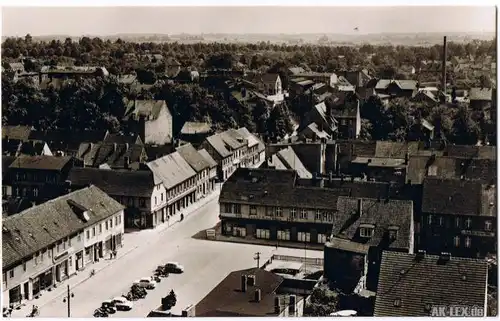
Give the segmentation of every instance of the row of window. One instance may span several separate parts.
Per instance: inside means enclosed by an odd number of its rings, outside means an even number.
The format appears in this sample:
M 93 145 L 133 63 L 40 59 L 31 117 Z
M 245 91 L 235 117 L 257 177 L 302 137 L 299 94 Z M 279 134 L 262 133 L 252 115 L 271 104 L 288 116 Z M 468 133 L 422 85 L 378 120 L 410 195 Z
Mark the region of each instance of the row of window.
M 290 241 L 291 239 L 291 234 L 290 230 L 277 230 L 277 240 Z M 256 229 L 256 238 L 263 239 L 270 239 L 270 230 L 266 229 Z M 308 232 L 297 232 L 297 241 L 302 242 L 311 242 L 311 234 Z M 327 235 L 319 233 L 317 236 L 317 243 L 324 244 L 327 240 Z
M 16 197 L 38 197 L 39 193 L 39 191 L 38 187 L 32 187 L 34 188 L 28 187 L 22 188 L 18 187 L 14 187 L 16 188 L 13 188 L 13 196 Z
M 445 220 L 443 216 L 433 215 L 428 215 L 427 218 L 427 224 L 430 225 L 436 224 L 437 225 L 442 226 L 446 224 L 448 227 L 449 221 L 445 223 Z M 472 219 L 470 218 L 463 219 L 459 217 L 455 217 L 454 222 L 454 226 L 457 228 L 465 227 L 463 228 L 470 229 L 472 226 Z M 487 231 L 491 231 L 493 227 L 493 224 L 491 220 L 486 220 L 484 223 L 484 230 Z
M 288 208 L 276 207 L 265 207 L 265 215 L 273 217 L 284 217 L 284 212 L 286 209 L 289 213 L 289 217 L 293 219 L 297 219 L 297 214 L 300 219 L 308 219 L 308 213 L 309 213 L 307 209 Z M 325 221 L 333 221 L 333 213 L 323 210 L 316 209 L 315 212 L 315 220 L 318 221 L 322 220 Z M 241 214 L 241 204 L 224 203 L 224 213 L 228 213 Z M 249 215 L 257 215 L 257 205 L 249 205 Z
M 122 223 L 121 215 L 118 215 L 113 218 L 113 217 L 109 219 L 104 222 L 99 223 L 97 226 L 92 227 L 92 233 L 91 235 L 91 230 L 87 230 L 86 233 L 86 240 L 90 240 L 90 237 L 95 237 L 96 235 L 96 230 L 99 235 L 103 232 L 103 223 L 106 231 L 107 231 L 112 228 L 113 228 L 114 225 L 117 226 Z M 79 240 L 80 242 L 80 237 Z
M 18 181 L 31 181 L 38 182 L 36 181 L 43 182 L 52 183 L 56 183 L 58 179 L 58 176 L 45 174 L 35 173 L 23 172 L 19 172 L 15 174 L 15 180 Z

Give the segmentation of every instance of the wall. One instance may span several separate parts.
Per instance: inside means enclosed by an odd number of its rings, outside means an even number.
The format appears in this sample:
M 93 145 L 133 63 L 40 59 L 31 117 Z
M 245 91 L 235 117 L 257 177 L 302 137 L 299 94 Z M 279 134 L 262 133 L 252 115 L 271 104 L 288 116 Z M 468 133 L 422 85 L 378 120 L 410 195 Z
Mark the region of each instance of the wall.
M 84 238 L 84 244 L 85 248 L 100 242 L 103 242 L 103 248 L 105 251 L 105 241 L 111 236 L 122 234 L 124 234 L 124 212 L 123 210 L 106 219 L 101 221 L 98 223 L 85 229 L 83 234 Z M 90 238 L 87 238 L 87 230 L 89 233 Z M 102 226 L 102 232 L 98 232 L 100 231 L 99 227 Z M 108 229 L 106 229 L 106 222 L 108 222 Z M 95 236 L 94 233 L 94 227 L 95 229 Z
M 168 109 L 165 105 L 162 109 L 156 120 L 147 120 L 145 128 L 145 139 L 144 143 L 147 144 L 151 143 L 152 144 L 164 145 L 165 144 L 170 143 L 173 135 L 172 121 L 172 117 Z M 170 138 L 166 141 L 163 139 L 166 135 Z

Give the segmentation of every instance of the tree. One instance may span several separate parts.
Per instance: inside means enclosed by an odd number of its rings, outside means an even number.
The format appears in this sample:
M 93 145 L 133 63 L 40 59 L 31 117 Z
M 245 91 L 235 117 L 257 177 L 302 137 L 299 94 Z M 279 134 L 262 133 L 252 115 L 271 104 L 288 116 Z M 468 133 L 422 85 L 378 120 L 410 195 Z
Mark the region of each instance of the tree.
M 306 304 L 304 308 L 304 316 L 311 317 L 328 316 L 337 310 L 338 303 L 339 299 L 339 294 L 326 288 L 317 287 L 314 288 L 310 298 L 310 303 Z
M 361 119 L 361 127 L 360 132 L 359 139 L 368 141 L 371 140 L 372 140 L 372 138 L 371 134 L 373 129 L 370 121 L 366 119 Z
M 177 301 L 175 292 L 172 289 L 169 294 L 165 297 L 162 300 L 162 304 L 165 310 L 169 310 L 176 305 Z

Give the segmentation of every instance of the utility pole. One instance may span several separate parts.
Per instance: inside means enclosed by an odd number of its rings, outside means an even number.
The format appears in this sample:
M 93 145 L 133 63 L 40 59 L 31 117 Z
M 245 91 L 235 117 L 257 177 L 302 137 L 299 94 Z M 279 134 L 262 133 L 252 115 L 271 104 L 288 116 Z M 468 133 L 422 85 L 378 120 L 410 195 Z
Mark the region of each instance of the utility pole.
M 260 252 L 256 252 L 254 258 L 255 261 L 256 259 L 257 263 L 257 268 L 260 268 L 260 254 L 261 254 Z
M 67 288 L 67 293 L 63 300 L 64 303 L 68 302 L 67 303 L 67 315 L 69 319 L 71 316 L 71 298 L 75 297 L 74 296 L 74 293 L 71 293 L 70 290 L 70 286 L 68 283 Z

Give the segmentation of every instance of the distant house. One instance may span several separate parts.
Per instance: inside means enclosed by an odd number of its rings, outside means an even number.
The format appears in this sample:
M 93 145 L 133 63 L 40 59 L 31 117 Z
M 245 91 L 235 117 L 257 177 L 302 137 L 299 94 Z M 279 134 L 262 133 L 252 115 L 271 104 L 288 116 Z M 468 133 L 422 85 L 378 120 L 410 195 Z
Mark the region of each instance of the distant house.
M 259 74 L 246 76 L 243 80 L 256 86 L 256 89 L 261 93 L 267 96 L 283 95 L 282 83 L 281 79 L 278 74 L 266 73 L 268 74 Z
M 8 65 L 10 70 L 14 72 L 16 74 L 21 74 L 25 72 L 25 68 L 23 63 L 21 62 L 15 62 L 13 63 L 9 63 Z
M 78 159 L 82 160 L 85 167 L 107 168 L 118 169 L 138 169 L 141 164 L 147 162 L 147 156 L 145 148 L 143 144 L 115 143 L 102 142 L 100 143 L 82 143 L 76 156 Z
M 210 181 L 209 176 L 211 167 L 211 163 L 190 144 L 186 144 L 176 148 L 176 150 L 193 169 L 196 173 L 196 184 L 197 186 L 194 197 L 196 201 L 204 197 L 208 194 L 215 189 L 215 184 L 214 180 Z
M 383 250 L 388 250 L 400 252 L 413 253 L 414 245 L 413 206 L 412 201 L 347 197 L 339 196 L 337 203 L 337 211 L 334 216 L 333 229 L 330 240 L 325 244 L 325 277 L 347 293 L 358 292 L 365 289 L 372 291 L 376 291 L 381 256 Z
M 412 101 L 419 102 L 423 102 L 430 105 L 439 103 L 439 99 L 438 99 L 437 95 L 430 91 L 426 90 L 418 90 L 418 92 L 412 97 Z
M 357 139 L 361 132 L 360 102 L 354 94 L 354 90 L 350 93 L 348 92 L 336 94 L 338 96 L 332 96 L 325 101 L 327 110 L 336 122 L 337 128 L 337 138 Z
M 184 141 L 198 145 L 202 143 L 205 138 L 211 135 L 213 131 L 211 124 L 203 122 L 191 122 L 187 121 L 183 126 L 180 133 L 179 138 Z
M 305 80 L 312 80 L 316 82 L 322 82 L 327 84 L 331 87 L 334 88 L 337 82 L 338 82 L 338 78 L 337 74 L 333 73 L 328 73 L 308 72 L 305 72 L 294 75 L 294 78 L 302 78 Z
M 317 104 L 310 110 L 306 116 L 306 120 L 303 125 L 299 129 L 299 131 L 308 126 L 312 123 L 316 123 L 317 127 L 320 132 L 325 131 L 329 135 L 333 136 L 336 132 L 338 127 L 337 128 L 338 122 L 333 118 L 331 106 L 327 106 L 325 102 L 320 102 L 322 103 Z
M 181 65 L 176 59 L 170 58 L 166 60 L 165 65 L 166 71 L 165 69 L 165 74 L 167 77 L 168 78 L 172 79 L 178 76 L 181 71 Z
M 377 94 L 388 95 L 392 97 L 405 97 L 412 98 L 417 91 L 417 81 L 413 80 L 398 80 L 384 79 L 380 79 L 375 86 L 375 90 Z
M 173 135 L 172 115 L 165 101 L 161 100 L 136 100 L 128 102 L 124 120 L 128 122 L 133 132 L 137 133 L 145 144 L 156 144 L 161 145 L 171 143 Z
M 280 170 L 287 170 L 289 169 L 297 171 L 298 177 L 308 179 L 312 179 L 313 175 L 306 169 L 299 158 L 294 151 L 292 147 L 285 148 L 279 151 L 271 156 L 263 166 L 263 168 L 268 168 Z
M 344 76 L 350 84 L 354 85 L 356 88 L 361 87 L 365 87 L 365 86 L 373 77 L 369 75 L 369 74 L 368 70 L 364 69 L 360 70 L 352 71 L 346 71 L 344 72 Z
M 289 76 L 295 76 L 299 74 L 305 73 L 307 71 L 304 68 L 300 67 L 290 67 L 289 69 L 288 67 L 288 72 Z
M 484 318 L 487 310 L 488 274 L 487 261 L 453 257 L 447 254 L 438 256 L 428 255 L 424 252 L 414 254 L 391 252 L 387 251 L 383 253 L 374 311 L 374 317 L 445 317 L 450 308 L 455 306 L 477 308 L 476 313 L 481 311 Z M 446 307 L 443 313 L 442 307 Z
M 82 131 L 68 130 L 51 130 L 47 131 L 32 131 L 29 136 L 29 141 L 46 142 L 54 155 L 67 156 L 76 156 L 78 152 L 81 143 L 85 142 L 94 143 L 102 141 L 108 133 L 106 130 L 86 130 Z
M 2 140 L 10 140 L 10 139 L 22 141 L 27 141 L 30 139 L 30 135 L 33 130 L 31 127 L 27 126 L 2 126 Z
M 469 97 L 470 105 L 471 109 L 475 110 L 486 111 L 491 108 L 492 102 L 492 97 L 493 97 L 491 88 L 472 88 L 469 90 L 469 94 L 468 99 Z
M 298 135 L 299 139 L 306 139 L 314 141 L 325 140 L 331 139 L 332 136 L 325 131 L 324 129 L 322 130 L 321 131 L 317 124 L 313 122 L 308 125 L 298 132 Z
M 7 140 L 5 138 L 2 142 L 2 155 L 17 156 L 25 155 L 36 156 L 43 156 L 41 155 L 51 156 L 53 155 L 47 143 L 39 141 L 23 141 L 11 139 Z

